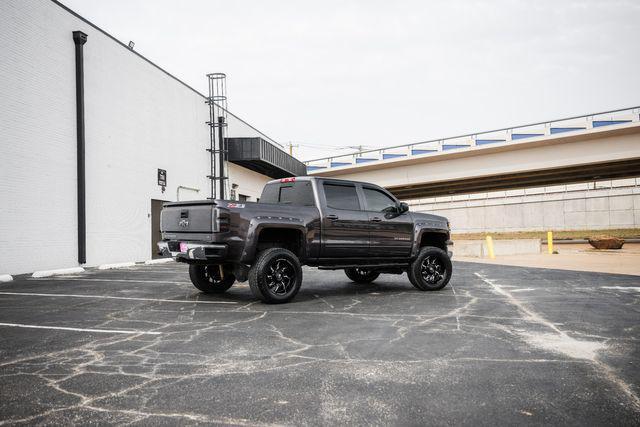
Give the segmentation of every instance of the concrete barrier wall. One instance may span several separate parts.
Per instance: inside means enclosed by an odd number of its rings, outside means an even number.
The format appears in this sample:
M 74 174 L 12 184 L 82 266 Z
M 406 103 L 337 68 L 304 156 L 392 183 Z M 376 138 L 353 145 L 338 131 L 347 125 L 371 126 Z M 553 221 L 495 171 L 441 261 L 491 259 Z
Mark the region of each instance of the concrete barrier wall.
M 517 255 L 536 254 L 541 252 L 541 239 L 515 239 L 513 240 L 493 240 L 494 251 L 495 257 L 510 255 Z M 488 257 L 489 252 L 487 246 L 486 241 L 482 240 L 460 240 L 454 242 L 452 249 L 454 259 L 457 257 L 476 257 L 483 258 Z
M 431 212 L 449 218 L 454 233 L 494 231 L 531 231 L 629 228 L 640 228 L 640 178 L 598 182 L 539 188 L 433 198 L 410 201 L 411 210 L 421 212 Z

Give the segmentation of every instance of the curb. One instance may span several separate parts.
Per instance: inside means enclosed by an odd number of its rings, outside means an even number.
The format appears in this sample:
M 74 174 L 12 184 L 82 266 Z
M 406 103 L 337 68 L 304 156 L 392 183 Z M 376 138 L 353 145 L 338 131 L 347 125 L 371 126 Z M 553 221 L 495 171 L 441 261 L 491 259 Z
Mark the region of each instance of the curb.
M 31 278 L 40 278 L 53 276 L 58 275 L 81 273 L 85 271 L 83 267 L 72 267 L 72 268 L 49 270 L 37 271 L 32 274 Z
M 162 264 L 169 263 L 175 261 L 171 258 L 162 258 L 158 259 L 147 260 L 143 263 L 146 265 Z
M 588 239 L 559 239 L 553 238 L 553 245 L 564 244 L 589 244 Z M 622 238 L 625 243 L 640 243 L 640 238 Z M 541 242 L 542 245 L 547 245 L 547 239 L 543 239 Z M 605 231 L 607 230 L 602 230 Z
M 13 277 L 11 275 L 5 274 L 7 275 L 0 275 L 0 283 L 3 282 L 9 282 L 13 281 Z
M 97 268 L 99 269 L 97 270 L 104 270 L 115 269 L 133 267 L 136 265 L 135 262 L 122 262 L 120 263 L 115 263 L 99 265 Z

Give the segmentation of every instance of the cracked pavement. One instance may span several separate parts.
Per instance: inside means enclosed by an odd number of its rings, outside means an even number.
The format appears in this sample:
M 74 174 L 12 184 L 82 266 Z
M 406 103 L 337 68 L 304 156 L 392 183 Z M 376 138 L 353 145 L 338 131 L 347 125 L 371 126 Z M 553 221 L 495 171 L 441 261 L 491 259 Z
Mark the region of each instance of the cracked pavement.
M 319 425 L 350 424 L 492 425 L 499 424 L 640 425 L 640 277 L 454 262 L 454 275 L 450 285 L 440 292 L 419 292 L 410 285 L 405 275 L 383 275 L 371 285 L 353 285 L 341 271 L 321 271 L 305 268 L 303 287 L 293 303 L 267 306 L 253 299 L 247 284 L 236 284 L 224 296 L 200 294 L 189 282 L 186 266 L 171 263 L 40 279 L 22 278 L 0 285 L 0 424 L 148 424 Z

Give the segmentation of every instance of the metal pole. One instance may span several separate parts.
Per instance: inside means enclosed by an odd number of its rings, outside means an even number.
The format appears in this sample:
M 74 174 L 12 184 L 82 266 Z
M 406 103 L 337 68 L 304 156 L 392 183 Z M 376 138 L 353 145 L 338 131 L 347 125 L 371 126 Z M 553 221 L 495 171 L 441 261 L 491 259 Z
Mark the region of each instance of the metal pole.
M 84 112 L 84 81 L 83 58 L 83 46 L 87 40 L 87 34 L 80 31 L 73 31 L 73 38 L 75 45 L 76 96 L 76 114 L 77 136 L 77 204 L 78 264 L 86 264 L 86 209 L 85 196 L 86 192 L 85 179 L 85 135 Z
M 225 151 L 224 130 L 224 124 L 225 120 L 223 116 L 218 116 L 218 128 L 219 150 L 219 179 L 220 199 L 225 199 L 225 176 L 224 167 L 225 157 L 226 149 Z

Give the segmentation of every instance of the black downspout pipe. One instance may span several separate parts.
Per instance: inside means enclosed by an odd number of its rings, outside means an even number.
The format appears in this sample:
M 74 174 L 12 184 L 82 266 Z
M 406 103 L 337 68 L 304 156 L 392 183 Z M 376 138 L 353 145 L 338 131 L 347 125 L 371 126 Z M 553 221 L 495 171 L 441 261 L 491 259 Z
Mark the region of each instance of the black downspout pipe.
M 220 199 L 225 200 L 225 180 L 224 163 L 226 155 L 226 150 L 224 138 L 224 134 L 223 129 L 225 120 L 223 116 L 218 116 L 218 129 L 219 149 L 220 181 L 219 179 Z
M 77 197 L 78 219 L 78 264 L 86 264 L 86 216 L 85 193 L 85 136 L 84 113 L 84 79 L 83 56 L 83 46 L 87 40 L 87 34 L 80 31 L 73 31 L 73 38 L 75 45 L 76 96 L 77 140 Z

